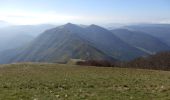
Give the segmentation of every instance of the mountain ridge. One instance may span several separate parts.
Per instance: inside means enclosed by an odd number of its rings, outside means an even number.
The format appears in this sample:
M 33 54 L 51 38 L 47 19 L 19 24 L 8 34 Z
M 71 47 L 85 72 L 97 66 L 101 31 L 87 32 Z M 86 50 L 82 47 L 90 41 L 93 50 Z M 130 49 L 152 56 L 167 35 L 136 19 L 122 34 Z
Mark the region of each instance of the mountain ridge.
M 82 57 L 84 59 L 98 59 L 100 60 L 105 59 L 112 60 L 114 59 L 106 55 L 99 50 L 90 45 L 89 45 L 87 41 L 86 42 L 77 35 L 77 33 L 73 32 L 78 30 L 73 30 L 79 28 L 78 26 L 71 24 L 66 24 L 66 26 L 62 26 L 63 28 L 59 27 L 48 30 L 43 33 L 32 42 L 28 47 L 24 48 L 21 50 L 16 58 L 12 59 L 13 61 L 11 62 L 30 61 L 40 61 L 46 62 L 44 61 L 50 62 L 65 62 L 69 60 L 69 58 L 76 58 L 78 59 Z M 70 29 L 70 28 L 74 31 L 69 31 Z M 45 48 L 43 47 L 47 46 L 49 47 Z M 90 58 L 87 57 L 87 53 Z M 11 60 L 10 58 L 9 63 Z M 8 63 L 8 62 L 9 61 L 5 62 Z M 62 61 L 59 60 L 64 60 Z M 64 28 L 64 30 L 62 29 Z M 49 49 L 49 53 L 48 51 Z M 57 54 L 56 52 L 57 50 Z M 67 55 L 65 55 L 66 53 Z M 62 33 L 64 34 L 61 34 Z M 55 55 L 57 56 L 54 56 Z M 67 57 L 68 56 L 68 59 Z M 58 61 L 57 60 L 58 58 Z
M 158 38 L 146 33 L 139 31 L 124 29 L 114 29 L 116 30 L 112 30 L 113 34 L 115 35 L 125 42 L 141 50 L 143 50 L 149 53 L 150 54 L 154 54 L 158 52 L 161 52 L 170 50 L 170 47 L 165 43 L 158 39 Z
M 112 33 L 111 31 L 97 25 L 93 24 L 85 27 L 80 27 L 82 26 L 70 23 L 67 23 L 67 24 L 55 27 L 55 28 L 50 29 L 46 30 L 37 37 L 30 43 L 20 48 L 18 48 L 1 53 L 0 54 L 1 58 L 0 59 L 0 63 L 23 62 L 60 62 L 65 63 L 69 61 L 71 59 L 94 60 L 101 60 L 122 61 L 127 61 L 135 59 L 135 58 L 147 56 L 151 54 L 154 54 L 155 52 L 159 52 L 159 50 L 157 51 L 157 48 L 164 48 L 164 50 L 166 46 L 155 38 L 149 35 L 147 35 L 141 32 L 123 29 L 129 36 L 126 37 L 130 40 L 136 39 L 136 41 L 135 42 L 131 41 L 130 42 L 124 40 L 118 36 L 115 30 Z M 153 46 L 152 48 L 147 45 L 146 45 L 144 40 L 146 40 L 150 43 L 146 43 Z M 137 32 L 139 36 L 134 35 L 135 32 Z

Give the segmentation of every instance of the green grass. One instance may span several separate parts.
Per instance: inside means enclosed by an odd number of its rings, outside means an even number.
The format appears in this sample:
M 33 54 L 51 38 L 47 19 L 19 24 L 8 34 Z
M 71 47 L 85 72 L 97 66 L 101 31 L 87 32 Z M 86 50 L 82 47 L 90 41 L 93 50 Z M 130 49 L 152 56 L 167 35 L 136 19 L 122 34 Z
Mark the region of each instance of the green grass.
M 111 68 L 91 67 L 79 66 L 69 65 L 47 64 L 14 64 L 10 65 L 0 65 L 0 100 L 170 100 L 170 72 L 163 71 L 145 70 L 136 69 L 116 68 Z

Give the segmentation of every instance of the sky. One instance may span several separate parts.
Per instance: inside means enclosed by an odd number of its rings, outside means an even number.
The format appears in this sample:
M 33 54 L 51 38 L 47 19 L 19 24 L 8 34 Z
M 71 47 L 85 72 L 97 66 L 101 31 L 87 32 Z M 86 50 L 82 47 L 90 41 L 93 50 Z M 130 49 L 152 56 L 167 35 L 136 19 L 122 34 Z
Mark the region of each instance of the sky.
M 170 23 L 170 0 L 0 0 L 0 20 L 6 21 L 13 24 L 18 24 L 22 25 L 31 24 L 54 23 L 56 23 L 60 24 L 69 22 L 73 23 L 82 24 L 97 24 L 118 23 Z

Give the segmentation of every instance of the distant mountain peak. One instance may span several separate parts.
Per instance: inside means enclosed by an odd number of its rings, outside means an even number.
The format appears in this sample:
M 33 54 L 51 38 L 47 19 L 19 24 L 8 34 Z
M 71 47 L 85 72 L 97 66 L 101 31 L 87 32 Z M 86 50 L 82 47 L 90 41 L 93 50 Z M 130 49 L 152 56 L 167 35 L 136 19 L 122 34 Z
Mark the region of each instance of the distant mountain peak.
M 95 28 L 103 28 L 99 26 L 94 24 L 92 24 L 88 27 Z
M 88 27 L 87 28 L 88 30 L 92 30 L 97 31 L 108 33 L 108 30 L 104 28 L 94 24 L 93 24 Z
M 100 26 L 93 24 L 91 24 L 88 28 L 96 29 L 100 29 L 101 31 L 101 29 L 106 30 L 108 30 Z
M 64 29 L 62 28 L 66 29 L 70 29 L 81 28 L 79 26 L 71 23 L 66 23 L 68 24 L 65 24 L 59 27 L 59 28 Z
M 68 23 L 63 26 L 71 26 L 76 24 Z
M 62 26 L 66 27 L 80 27 L 78 25 L 70 23 L 68 23 Z

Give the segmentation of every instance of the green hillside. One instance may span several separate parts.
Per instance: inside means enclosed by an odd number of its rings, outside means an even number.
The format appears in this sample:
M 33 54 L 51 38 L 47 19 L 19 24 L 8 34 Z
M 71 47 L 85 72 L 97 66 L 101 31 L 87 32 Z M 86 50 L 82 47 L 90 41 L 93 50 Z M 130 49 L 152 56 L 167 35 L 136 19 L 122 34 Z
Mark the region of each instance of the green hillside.
M 170 97 L 170 72 L 166 71 L 145 70 L 137 69 L 115 68 L 92 67 L 80 66 L 70 65 L 48 64 L 13 64 L 9 65 L 0 65 L 0 100 L 168 100 Z

